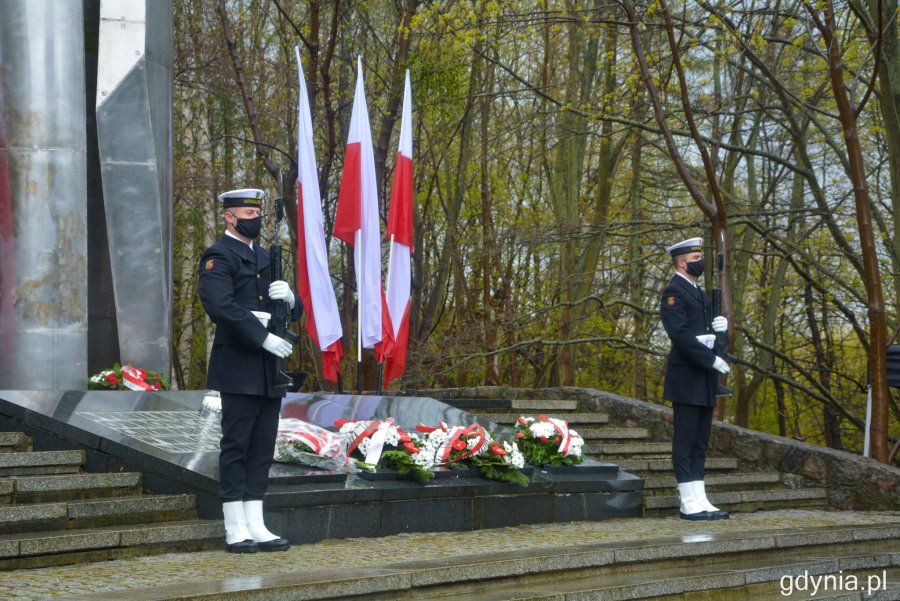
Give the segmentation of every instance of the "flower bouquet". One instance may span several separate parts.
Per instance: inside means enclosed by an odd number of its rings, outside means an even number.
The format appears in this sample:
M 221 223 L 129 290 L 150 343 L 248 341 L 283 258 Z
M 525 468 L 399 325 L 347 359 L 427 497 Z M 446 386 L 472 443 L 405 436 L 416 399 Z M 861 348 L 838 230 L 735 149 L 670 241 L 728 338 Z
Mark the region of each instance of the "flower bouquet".
M 275 444 L 274 460 L 280 462 L 298 463 L 322 468 L 339 470 L 343 468 L 344 462 L 340 435 L 315 425 L 296 419 L 280 419 Z
M 582 449 L 584 441 L 576 431 L 569 428 L 566 421 L 539 415 L 537 419 L 530 417 L 519 417 L 515 426 L 516 434 L 516 444 L 529 464 L 537 466 L 549 465 L 558 466 L 570 466 L 577 465 L 583 462 Z
M 394 469 L 400 477 L 409 477 L 423 485 L 434 478 L 434 454 L 426 452 L 422 439 L 415 433 L 409 433 L 394 425 L 393 417 L 385 420 L 362 421 L 338 420 L 334 423 L 341 433 L 346 461 L 353 460 L 355 467 L 372 472 L 379 468 Z
M 122 366 L 117 363 L 111 369 L 103 370 L 89 377 L 89 390 L 120 390 L 153 391 L 167 388 L 167 383 L 164 377 L 156 372 L 127 365 Z
M 507 442 L 496 441 L 484 427 L 476 423 L 466 427 L 457 426 L 452 428 L 441 422 L 437 428 L 420 424 L 415 428 L 424 435 L 422 447 L 424 452 L 434 457 L 433 463 L 451 468 L 471 467 L 478 470 L 485 478 L 528 486 L 528 479 L 520 470 L 524 465 L 524 458 L 516 446 Z

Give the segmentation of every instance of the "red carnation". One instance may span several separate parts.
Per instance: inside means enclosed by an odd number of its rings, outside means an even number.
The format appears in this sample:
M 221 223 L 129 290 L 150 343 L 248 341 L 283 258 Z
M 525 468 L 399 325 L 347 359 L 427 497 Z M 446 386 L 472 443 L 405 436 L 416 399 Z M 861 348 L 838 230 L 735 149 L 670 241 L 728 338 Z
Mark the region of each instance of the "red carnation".
M 517 438 L 524 438 L 524 433 L 520 432 L 519 432 L 516 434 Z
M 526 423 L 525 418 L 520 416 L 517 421 L 518 421 L 519 424 L 523 424 L 524 425 Z
M 545 422 L 549 420 L 548 419 L 545 415 L 541 414 L 538 417 L 538 418 L 541 422 Z
M 349 423 L 350 420 L 342 419 L 337 419 L 339 420 L 335 420 L 334 425 L 335 427 L 340 428 L 344 426 L 345 424 Z
M 540 435 L 540 442 L 545 443 L 547 442 L 547 436 L 542 435 L 541 437 Z
M 494 454 L 502 456 L 502 455 L 506 455 L 507 453 L 500 445 L 494 444 L 491 449 Z
M 561 440 L 559 436 L 557 436 L 556 438 L 555 436 L 554 442 L 555 444 L 559 444 Z
M 452 448 L 458 451 L 466 450 L 467 446 L 466 442 L 460 439 L 456 439 L 452 444 Z
M 415 446 L 414 443 L 410 442 L 406 442 L 405 444 L 404 442 L 404 447 L 411 453 L 415 454 L 420 452 L 420 449 Z
M 118 385 L 119 381 L 119 380 L 115 373 L 111 373 L 107 375 L 105 379 L 108 384 L 114 387 Z

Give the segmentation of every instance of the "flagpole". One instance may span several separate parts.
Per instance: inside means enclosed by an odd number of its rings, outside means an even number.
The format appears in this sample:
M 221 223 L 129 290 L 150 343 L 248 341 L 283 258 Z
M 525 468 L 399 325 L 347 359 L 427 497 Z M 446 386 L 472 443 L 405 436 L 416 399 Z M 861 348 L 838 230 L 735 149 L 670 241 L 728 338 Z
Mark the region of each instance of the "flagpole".
M 362 395 L 362 327 L 363 323 L 362 318 L 363 291 L 364 286 L 361 285 L 361 275 L 358 271 L 356 275 L 357 281 L 358 295 L 358 309 L 357 316 L 358 320 L 357 329 L 357 339 L 358 361 L 357 378 L 357 394 Z M 355 265 L 357 269 L 361 268 L 361 228 L 355 232 L 355 242 L 354 246 L 355 254 Z
M 392 259 L 394 248 L 394 241 L 395 235 L 391 234 L 390 240 L 388 265 L 387 280 L 385 287 L 385 300 L 389 298 L 390 285 L 391 281 Z M 377 380 L 377 394 L 381 395 L 381 388 L 386 357 L 379 365 Z

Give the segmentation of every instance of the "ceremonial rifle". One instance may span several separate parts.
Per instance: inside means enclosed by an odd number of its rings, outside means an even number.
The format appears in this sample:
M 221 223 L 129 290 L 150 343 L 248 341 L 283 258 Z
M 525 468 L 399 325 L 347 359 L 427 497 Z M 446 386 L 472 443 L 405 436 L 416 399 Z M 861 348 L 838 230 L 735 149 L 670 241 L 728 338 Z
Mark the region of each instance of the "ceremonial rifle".
M 715 317 L 721 315 L 722 293 L 724 278 L 728 276 L 725 271 L 725 237 L 724 232 L 720 232 L 720 239 L 716 258 L 715 285 L 710 294 L 710 308 L 711 314 L 709 322 Z M 727 332 L 713 332 L 715 336 L 715 343 L 714 347 L 717 355 L 730 363 L 734 363 L 738 358 L 728 352 L 729 338 Z M 720 373 L 717 378 L 718 386 L 715 396 L 731 396 L 733 392 L 721 383 L 725 375 Z
M 299 336 L 290 330 L 291 312 L 289 303 L 285 300 L 270 300 L 270 310 L 271 316 L 269 327 L 272 334 L 286 340 L 293 345 L 299 341 Z M 283 200 L 279 197 L 275 202 L 275 234 L 273 243 L 269 248 L 269 269 L 271 276 L 271 281 L 283 280 L 282 261 L 282 249 L 278 241 L 279 227 L 283 218 Z M 274 389 L 296 389 L 292 375 L 285 371 L 283 358 L 275 357 L 273 375 Z

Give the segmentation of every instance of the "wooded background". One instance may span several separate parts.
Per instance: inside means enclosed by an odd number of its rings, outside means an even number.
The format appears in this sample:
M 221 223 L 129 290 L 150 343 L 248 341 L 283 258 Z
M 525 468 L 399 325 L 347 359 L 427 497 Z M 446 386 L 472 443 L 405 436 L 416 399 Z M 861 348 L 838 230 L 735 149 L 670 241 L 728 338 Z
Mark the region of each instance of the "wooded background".
M 362 56 L 375 151 L 381 216 L 386 220 L 405 68 L 411 71 L 416 204 L 410 351 L 407 373 L 393 386 L 406 389 L 491 384 L 529 387 L 586 386 L 659 403 L 669 343 L 658 317 L 659 293 L 674 271 L 664 247 L 688 237 L 703 236 L 707 245 L 707 291 L 714 286 L 714 221 L 727 236 L 733 352 L 747 363 L 733 366 L 725 418 L 737 424 L 859 452 L 861 446 L 872 344 L 883 349 L 897 325 L 900 187 L 900 61 L 896 0 L 804 3 L 795 1 L 642 2 L 599 0 L 369 0 L 175 0 L 175 247 L 174 384 L 183 389 L 203 388 L 212 327 L 197 298 L 197 259 L 224 229 L 215 195 L 230 188 L 259 187 L 276 197 L 282 180 L 296 180 L 298 82 L 293 47 L 300 47 L 310 98 L 331 271 L 344 323 L 344 388 L 356 388 L 353 256 L 331 234 L 352 102 L 357 55 Z M 304 333 L 293 366 L 312 373 L 305 388 L 336 390 L 321 378 L 320 359 Z M 900 433 L 898 404 L 888 397 L 892 433 Z M 285 237 L 288 278 L 293 283 L 295 251 Z M 374 388 L 373 361 L 366 356 L 366 388 Z M 269 218 L 261 242 L 274 240 Z M 285 196 L 296 211 L 296 187 Z

